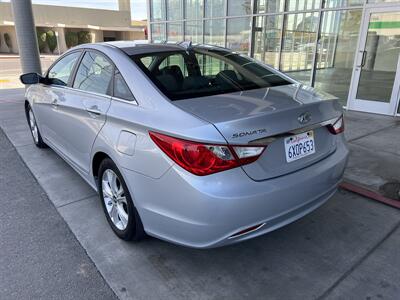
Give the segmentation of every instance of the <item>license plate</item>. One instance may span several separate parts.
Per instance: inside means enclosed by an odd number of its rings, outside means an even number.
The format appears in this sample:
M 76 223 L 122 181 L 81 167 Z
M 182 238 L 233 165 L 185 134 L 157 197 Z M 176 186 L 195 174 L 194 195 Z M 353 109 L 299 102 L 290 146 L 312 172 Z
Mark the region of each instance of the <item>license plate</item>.
M 314 135 L 313 131 L 306 132 L 285 138 L 284 142 L 285 146 L 286 160 L 287 162 L 291 162 L 305 157 L 314 153 L 315 153 Z

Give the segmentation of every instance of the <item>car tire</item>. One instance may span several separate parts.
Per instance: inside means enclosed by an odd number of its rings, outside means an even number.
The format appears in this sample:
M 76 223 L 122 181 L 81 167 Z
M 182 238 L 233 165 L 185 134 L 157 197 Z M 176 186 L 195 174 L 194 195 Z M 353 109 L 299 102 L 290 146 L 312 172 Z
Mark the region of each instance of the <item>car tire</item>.
M 100 165 L 98 175 L 98 189 L 102 206 L 108 222 L 116 235 L 120 238 L 127 241 L 138 241 L 142 239 L 146 236 L 140 217 L 135 207 L 131 196 L 122 175 L 115 164 L 111 159 L 105 158 Z
M 36 120 L 36 118 L 30 105 L 28 103 L 26 106 L 26 116 L 29 128 L 35 145 L 39 148 L 48 148 L 47 144 L 45 144 L 43 140 L 38 126 Z

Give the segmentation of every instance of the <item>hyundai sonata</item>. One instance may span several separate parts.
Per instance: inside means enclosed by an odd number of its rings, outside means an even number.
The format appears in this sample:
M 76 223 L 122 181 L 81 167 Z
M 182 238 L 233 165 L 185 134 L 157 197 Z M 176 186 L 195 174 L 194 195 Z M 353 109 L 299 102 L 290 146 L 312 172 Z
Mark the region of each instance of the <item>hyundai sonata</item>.
M 99 194 L 106 217 L 115 234 L 125 240 L 141 240 L 146 234 L 179 244 L 199 248 L 216 247 L 252 238 L 286 225 L 313 211 L 334 194 L 341 179 L 347 160 L 348 153 L 343 134 L 344 126 L 341 106 L 335 97 L 303 85 L 278 71 L 253 59 L 223 48 L 206 45 L 193 45 L 189 42 L 159 44 L 127 42 L 113 42 L 78 46 L 66 52 L 42 75 L 31 73 L 21 75 L 21 82 L 31 85 L 26 92 L 26 114 L 35 144 L 40 148 L 49 146 L 71 165 Z

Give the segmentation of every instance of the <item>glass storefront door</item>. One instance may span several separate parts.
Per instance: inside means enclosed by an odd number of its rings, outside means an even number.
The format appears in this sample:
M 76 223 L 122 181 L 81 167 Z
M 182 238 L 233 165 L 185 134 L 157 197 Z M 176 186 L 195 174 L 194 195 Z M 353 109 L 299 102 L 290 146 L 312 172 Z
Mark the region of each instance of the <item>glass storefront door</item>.
M 397 107 L 399 103 L 400 79 L 400 11 L 394 11 L 392 6 L 383 8 L 368 8 L 366 9 L 360 35 L 359 48 L 356 55 L 356 65 L 354 69 L 350 94 L 349 109 L 357 110 L 390 115 L 395 115 L 397 112 Z

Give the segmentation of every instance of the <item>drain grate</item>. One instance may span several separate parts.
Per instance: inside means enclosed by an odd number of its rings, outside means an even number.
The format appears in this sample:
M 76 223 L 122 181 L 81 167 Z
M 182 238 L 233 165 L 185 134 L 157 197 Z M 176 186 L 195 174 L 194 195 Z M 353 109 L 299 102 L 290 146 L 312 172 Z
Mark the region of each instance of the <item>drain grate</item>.
M 379 189 L 382 194 L 386 197 L 396 200 L 400 200 L 400 182 L 396 181 L 391 181 L 393 182 L 388 182 L 382 185 Z

